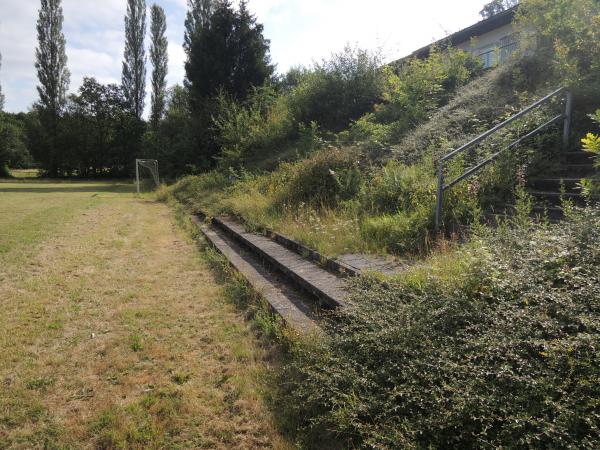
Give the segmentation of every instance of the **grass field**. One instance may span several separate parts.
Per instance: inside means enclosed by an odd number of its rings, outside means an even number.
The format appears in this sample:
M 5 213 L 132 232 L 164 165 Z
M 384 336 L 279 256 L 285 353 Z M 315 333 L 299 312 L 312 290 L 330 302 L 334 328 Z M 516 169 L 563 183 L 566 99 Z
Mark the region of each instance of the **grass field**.
M 52 183 L 40 180 L 12 180 L 0 184 L 0 448 L 288 448 L 275 429 L 272 417 L 262 401 L 263 381 L 273 358 L 273 352 L 259 342 L 240 312 L 225 298 L 225 289 L 215 279 L 192 241 L 174 222 L 168 207 L 149 198 L 134 196 L 132 185 L 106 182 L 70 182 Z

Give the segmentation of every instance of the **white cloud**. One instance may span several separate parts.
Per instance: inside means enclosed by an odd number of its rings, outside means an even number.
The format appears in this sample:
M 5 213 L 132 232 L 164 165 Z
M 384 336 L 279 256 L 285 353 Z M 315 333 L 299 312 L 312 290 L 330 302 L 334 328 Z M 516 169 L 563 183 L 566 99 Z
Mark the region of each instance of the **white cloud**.
M 249 0 L 249 7 L 264 25 L 266 37 L 270 39 L 272 60 L 281 72 L 296 64 L 308 65 L 341 49 L 348 42 L 370 49 L 381 48 L 388 60 L 396 59 L 445 35 L 445 30 L 451 33 L 478 20 L 477 14 L 486 0 L 464 0 L 457 2 L 438 0 L 403 1 L 395 0 L 261 0 Z M 124 41 L 123 20 L 126 8 L 126 0 L 63 0 L 65 20 L 64 30 L 67 41 L 67 54 L 72 75 L 71 92 L 76 91 L 84 76 L 94 76 L 103 82 L 119 82 Z M 36 42 L 36 23 L 39 0 L 0 0 L 0 52 L 4 55 L 0 78 L 6 98 L 6 109 L 10 111 L 26 110 L 37 98 L 36 75 L 33 65 Z M 169 85 L 183 81 L 185 55 L 181 47 L 187 0 L 156 0 L 166 10 L 169 45 Z

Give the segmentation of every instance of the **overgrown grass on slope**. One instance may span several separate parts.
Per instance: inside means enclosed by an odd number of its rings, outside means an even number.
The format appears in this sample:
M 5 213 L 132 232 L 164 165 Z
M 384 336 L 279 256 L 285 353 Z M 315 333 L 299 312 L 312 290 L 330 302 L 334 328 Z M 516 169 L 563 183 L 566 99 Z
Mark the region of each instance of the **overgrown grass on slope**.
M 378 150 L 374 152 L 369 140 L 352 146 L 326 148 L 299 161 L 283 163 L 273 172 L 253 175 L 245 171 L 215 172 L 183 179 L 168 191 L 194 212 L 201 211 L 209 215 L 230 214 L 240 217 L 253 229 L 271 228 L 291 236 L 328 255 L 361 252 L 383 254 L 413 255 L 426 253 L 431 248 L 436 187 L 434 159 L 473 134 L 484 131 L 535 97 L 535 91 L 544 85 L 545 78 L 539 74 L 539 61 L 526 59 L 494 70 L 459 90 L 447 106 L 433 114 L 430 121 L 410 131 L 392 151 L 393 159 L 382 165 Z M 461 183 L 446 194 L 444 221 L 449 225 L 477 220 L 478 211 L 493 203 L 510 202 L 518 176 L 517 167 L 527 167 L 534 159 L 535 149 L 527 148 L 505 156 L 467 183 Z M 470 154 L 450 167 L 449 177 L 460 172 L 478 158 L 527 129 L 532 124 L 520 123 L 476 154 Z M 548 146 L 542 137 L 533 147 Z
M 348 447 L 379 448 L 596 448 L 600 447 L 600 271 L 600 209 L 589 209 L 576 213 L 562 225 L 529 225 L 513 228 L 506 227 L 474 237 L 471 243 L 458 251 L 443 255 L 390 281 L 364 277 L 355 281 L 352 295 L 356 307 L 340 311 L 330 324 L 331 338 L 319 345 L 295 347 L 294 360 L 282 374 L 285 390 L 281 398 L 292 410 L 292 419 L 301 423 L 307 445 L 316 443 L 324 433 L 341 437 Z

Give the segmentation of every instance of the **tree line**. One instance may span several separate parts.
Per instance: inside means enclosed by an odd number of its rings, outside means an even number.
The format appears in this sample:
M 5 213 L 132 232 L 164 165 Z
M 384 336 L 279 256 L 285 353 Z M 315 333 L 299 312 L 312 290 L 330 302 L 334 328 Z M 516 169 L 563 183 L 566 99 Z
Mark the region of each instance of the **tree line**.
M 147 28 L 147 6 L 145 0 L 128 0 L 124 23 L 125 35 L 121 84 L 102 84 L 92 76 L 85 77 L 76 93 L 68 95 L 70 80 L 63 23 L 64 18 L 61 0 L 40 0 L 37 23 L 37 47 L 35 52 L 39 99 L 27 114 L 2 114 L 3 97 L 0 87 L 0 167 L 16 164 L 14 156 L 17 141 L 24 160 L 35 160 L 45 175 L 53 177 L 70 176 L 130 176 L 133 170 L 135 158 L 156 158 L 164 161 L 163 170 L 174 176 L 213 167 L 218 147 L 213 121 L 218 96 L 225 95 L 243 101 L 255 86 L 262 86 L 271 79 L 274 69 L 269 60 L 269 41 L 263 37 L 263 27 L 249 11 L 245 0 L 236 8 L 230 0 L 188 0 L 183 47 L 186 55 L 184 84 L 167 89 L 168 59 L 167 25 L 165 11 L 155 3 L 150 8 L 150 24 Z M 151 101 L 148 121 L 144 117 L 148 56 L 153 70 L 150 75 Z M 148 55 L 146 51 L 147 34 L 150 40 Z

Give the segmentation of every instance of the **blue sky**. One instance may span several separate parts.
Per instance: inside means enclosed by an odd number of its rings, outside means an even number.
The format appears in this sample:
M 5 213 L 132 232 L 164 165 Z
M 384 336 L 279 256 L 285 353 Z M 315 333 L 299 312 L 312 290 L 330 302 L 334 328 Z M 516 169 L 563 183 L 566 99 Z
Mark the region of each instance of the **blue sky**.
M 486 0 L 463 0 L 456 2 L 433 0 L 249 0 L 249 7 L 264 25 L 266 37 L 271 40 L 271 56 L 280 73 L 295 65 L 309 65 L 343 48 L 346 43 L 380 51 L 386 60 L 397 59 L 428 43 L 480 20 L 478 14 Z M 84 76 L 95 76 L 100 82 L 119 82 L 120 78 L 124 36 L 123 23 L 126 0 L 63 0 L 65 20 L 64 26 L 71 77 L 71 93 L 76 91 Z M 33 66 L 36 41 L 35 25 L 40 0 L 0 0 L 0 51 L 3 57 L 0 72 L 0 82 L 6 97 L 5 110 L 12 112 L 26 111 L 37 98 L 35 70 Z M 183 65 L 185 56 L 181 47 L 187 0 L 155 0 L 166 11 L 169 43 L 169 84 L 181 83 L 184 75 Z

